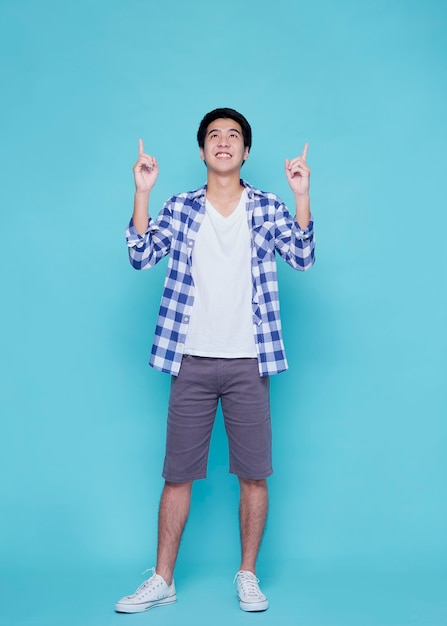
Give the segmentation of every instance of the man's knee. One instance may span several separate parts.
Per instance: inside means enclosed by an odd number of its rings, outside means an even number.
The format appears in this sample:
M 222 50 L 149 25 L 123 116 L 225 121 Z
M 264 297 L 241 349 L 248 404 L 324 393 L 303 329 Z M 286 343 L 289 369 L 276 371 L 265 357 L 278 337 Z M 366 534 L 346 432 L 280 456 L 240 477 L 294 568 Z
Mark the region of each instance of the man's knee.
M 164 491 L 168 491 L 182 493 L 190 491 L 192 487 L 193 481 L 183 482 L 174 482 L 165 480 L 164 487 Z
M 240 487 L 244 490 L 267 490 L 267 479 L 248 479 L 239 477 Z

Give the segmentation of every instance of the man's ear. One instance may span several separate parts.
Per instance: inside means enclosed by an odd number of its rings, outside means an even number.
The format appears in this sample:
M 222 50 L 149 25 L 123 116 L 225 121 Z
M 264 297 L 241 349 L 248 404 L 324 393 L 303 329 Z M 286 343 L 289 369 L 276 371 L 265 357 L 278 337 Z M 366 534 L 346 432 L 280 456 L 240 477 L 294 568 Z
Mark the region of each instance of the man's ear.
M 246 161 L 249 155 L 249 147 L 247 147 L 249 146 L 245 147 L 244 152 L 244 162 Z
M 200 148 L 200 157 L 204 162 L 205 158 L 204 156 L 204 152 L 203 148 Z

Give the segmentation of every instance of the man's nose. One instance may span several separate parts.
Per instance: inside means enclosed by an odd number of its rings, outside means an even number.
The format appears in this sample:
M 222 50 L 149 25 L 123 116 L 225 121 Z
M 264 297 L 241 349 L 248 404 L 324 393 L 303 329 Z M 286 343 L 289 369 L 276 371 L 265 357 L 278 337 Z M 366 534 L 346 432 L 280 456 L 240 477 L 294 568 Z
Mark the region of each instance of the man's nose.
M 224 135 L 222 135 L 219 140 L 219 146 L 228 146 L 229 144 L 227 137 Z

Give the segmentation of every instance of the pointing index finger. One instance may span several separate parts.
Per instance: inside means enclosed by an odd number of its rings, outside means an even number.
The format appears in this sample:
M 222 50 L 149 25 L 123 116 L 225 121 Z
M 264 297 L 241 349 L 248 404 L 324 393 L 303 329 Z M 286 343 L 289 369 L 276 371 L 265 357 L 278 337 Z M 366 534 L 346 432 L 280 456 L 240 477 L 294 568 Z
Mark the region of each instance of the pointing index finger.
M 137 141 L 139 141 L 139 156 L 140 156 L 144 153 L 144 149 L 143 140 L 141 138 Z
M 306 143 L 303 150 L 302 155 L 301 155 L 303 160 L 306 161 L 308 149 L 308 143 Z

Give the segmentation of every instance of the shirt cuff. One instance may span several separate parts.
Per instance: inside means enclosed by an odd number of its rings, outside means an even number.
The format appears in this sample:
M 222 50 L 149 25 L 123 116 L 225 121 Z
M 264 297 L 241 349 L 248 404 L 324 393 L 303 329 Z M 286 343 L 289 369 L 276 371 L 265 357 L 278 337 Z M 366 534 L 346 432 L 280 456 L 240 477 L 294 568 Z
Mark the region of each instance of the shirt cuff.
M 298 233 L 297 233 L 300 239 L 306 240 L 310 238 L 313 234 L 313 218 L 311 214 L 309 223 L 305 229 L 302 229 L 296 219 L 295 218 L 294 222 L 297 227 Z
M 126 231 L 126 240 L 128 247 L 137 247 L 144 244 L 147 240 L 150 234 L 158 229 L 158 227 L 152 219 L 150 216 L 148 219 L 148 226 L 144 234 L 142 236 L 135 228 L 132 217 L 130 221 L 128 227 Z

